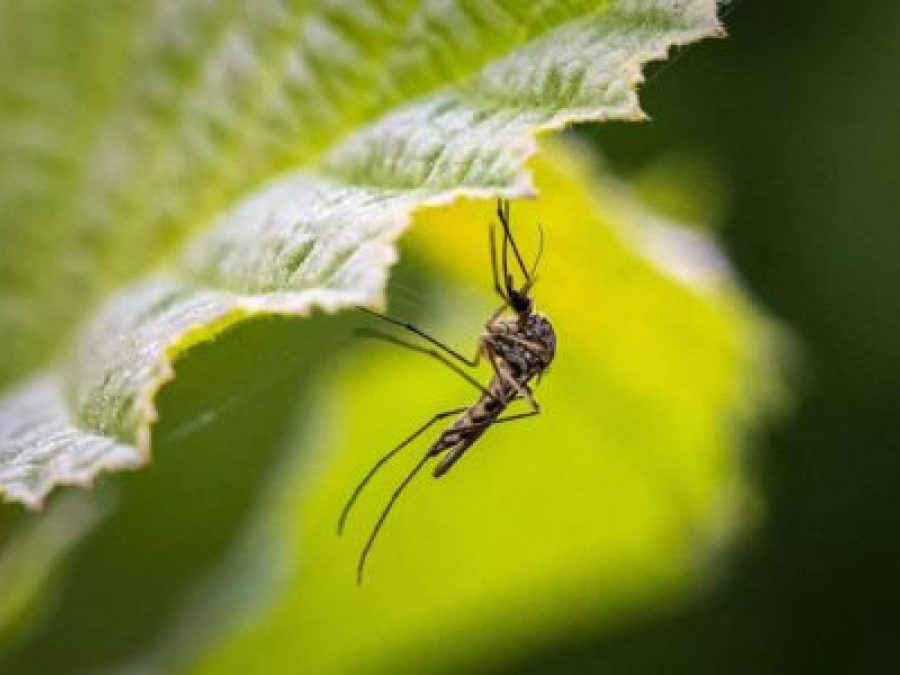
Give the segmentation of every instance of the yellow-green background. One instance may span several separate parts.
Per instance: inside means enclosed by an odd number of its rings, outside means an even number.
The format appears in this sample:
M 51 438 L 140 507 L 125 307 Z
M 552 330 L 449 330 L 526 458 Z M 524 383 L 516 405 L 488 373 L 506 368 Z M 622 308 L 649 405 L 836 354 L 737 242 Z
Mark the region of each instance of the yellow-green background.
M 730 17 L 731 38 L 688 54 L 647 88 L 644 95 L 653 124 L 596 132 L 616 170 L 651 190 L 660 161 L 671 161 L 667 185 L 699 175 L 677 169 L 681 157 L 692 167 L 707 166 L 724 196 L 721 233 L 747 284 L 794 332 L 805 354 L 792 379 L 797 406 L 756 440 L 747 471 L 764 507 L 748 538 L 714 567 L 692 563 L 694 593 L 681 594 L 683 577 L 655 578 L 644 598 L 631 597 L 625 614 L 592 613 L 581 629 L 519 640 L 502 659 L 463 666 L 467 672 L 671 672 L 750 673 L 893 672 L 897 666 L 898 511 L 897 394 L 900 390 L 896 203 L 898 94 L 894 85 L 899 10 L 888 2 L 853 6 L 837 2 L 741 3 Z M 201 580 L 246 523 L 249 504 L 264 513 L 274 499 L 278 519 L 265 518 L 246 537 L 249 543 L 293 543 L 277 534 L 288 517 L 292 533 L 329 539 L 326 577 L 345 577 L 353 602 L 371 602 L 374 582 L 358 592 L 352 586 L 354 556 L 390 476 L 366 497 L 345 540 L 331 540 L 329 519 L 318 534 L 304 522 L 304 510 L 326 510 L 371 456 L 431 407 L 416 389 L 402 414 L 388 411 L 377 425 L 347 425 L 347 438 L 335 438 L 334 427 L 372 398 L 339 386 L 312 392 L 297 383 L 334 367 L 346 379 L 384 362 L 392 379 L 370 385 L 398 392 L 409 375 L 442 382 L 448 403 L 468 394 L 435 366 L 367 344 L 366 358 L 334 361 L 329 350 L 308 361 L 310 334 L 279 320 L 240 328 L 241 334 L 211 346 L 182 363 L 178 386 L 164 392 L 158 460 L 147 473 L 123 478 L 123 509 L 109 516 L 98 534 L 73 551 L 63 567 L 70 585 L 56 588 L 20 620 L 23 632 L 40 614 L 57 616 L 29 647 L 27 632 L 3 637 L 7 644 L 24 639 L 17 658 L 44 674 L 127 656 L 164 637 L 175 598 Z M 303 633 L 289 624 L 291 597 L 271 598 L 273 584 L 314 565 L 298 548 L 293 569 L 238 555 L 220 571 L 235 596 L 210 602 L 178 625 L 187 642 L 169 648 L 189 653 L 234 605 L 257 607 L 235 629 L 234 647 L 207 652 L 205 665 L 302 650 Z M 375 552 L 369 578 L 399 579 L 392 563 L 400 555 L 426 555 L 408 533 L 443 507 L 461 481 L 485 481 L 515 464 L 516 438 L 538 438 L 548 418 L 497 431 L 442 484 L 424 480 L 408 495 Z M 400 273 L 397 306 L 462 343 L 472 328 L 460 315 L 478 319 L 486 305 L 475 286 L 434 287 L 425 259 Z M 284 442 L 323 449 L 296 462 L 311 462 L 310 477 L 334 493 L 305 499 L 287 478 L 271 497 L 259 470 Z M 487 620 L 465 642 L 453 642 L 438 624 L 424 638 L 429 648 L 459 658 L 504 634 Z M 564 471 L 555 439 L 532 448 L 534 472 Z M 317 326 L 317 343 L 341 343 L 354 323 L 340 318 Z M 366 641 L 350 612 L 347 627 L 331 632 L 318 648 L 330 650 L 339 639 Z M 258 634 L 272 599 L 288 619 L 278 632 Z M 561 361 L 541 387 L 549 406 L 554 386 L 565 387 Z M 548 221 L 548 275 L 560 238 Z M 565 288 L 545 278 L 538 287 L 540 301 Z M 475 243 L 471 269 L 483 275 L 484 252 Z M 210 462 L 228 456 L 228 473 L 211 473 Z M 583 534 L 557 526 L 555 536 L 576 542 Z M 480 524 L 458 532 L 477 541 Z M 429 570 L 415 570 L 408 579 L 414 586 Z M 297 417 L 302 427 L 292 434 L 283 430 Z M 293 463 L 279 473 L 295 476 Z M 246 392 L 234 402 L 226 392 Z M 4 522 L 20 517 L 4 510 Z

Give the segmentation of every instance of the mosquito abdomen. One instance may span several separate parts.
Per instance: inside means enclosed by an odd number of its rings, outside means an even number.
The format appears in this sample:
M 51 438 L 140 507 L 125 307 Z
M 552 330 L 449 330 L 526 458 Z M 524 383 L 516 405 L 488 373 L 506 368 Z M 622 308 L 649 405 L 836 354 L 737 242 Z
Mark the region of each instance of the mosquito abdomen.
M 433 476 L 437 478 L 445 474 L 480 437 L 502 412 L 506 407 L 505 399 L 495 393 L 490 396 L 484 396 L 464 413 L 445 431 L 441 435 L 428 451 L 428 457 L 434 457 L 446 452 L 434 469 Z

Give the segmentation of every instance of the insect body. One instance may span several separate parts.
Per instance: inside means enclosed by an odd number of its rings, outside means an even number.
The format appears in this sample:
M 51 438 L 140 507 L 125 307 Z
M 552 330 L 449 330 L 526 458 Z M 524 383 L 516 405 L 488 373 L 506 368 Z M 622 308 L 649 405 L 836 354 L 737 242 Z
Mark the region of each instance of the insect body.
M 360 335 L 381 339 L 435 358 L 481 391 L 475 404 L 438 413 L 397 446 L 380 458 L 355 488 L 341 514 L 337 532 L 342 532 L 347 516 L 364 487 L 384 464 L 438 421 L 458 414 L 457 420 L 444 430 L 396 489 L 380 515 L 360 556 L 356 577 L 360 583 L 367 556 L 381 528 L 399 496 L 421 469 L 432 459 L 438 460 L 432 475 L 439 477 L 445 474 L 486 431 L 493 424 L 518 420 L 539 414 L 540 408 L 529 385 L 544 372 L 553 360 L 556 348 L 556 339 L 550 320 L 534 311 L 530 292 L 534 283 L 540 252 L 530 270 L 526 266 L 511 233 L 509 219 L 509 202 L 500 201 L 496 212 L 503 231 L 502 246 L 498 256 L 495 227 L 491 226 L 489 240 L 494 289 L 504 302 L 487 321 L 474 358 L 469 359 L 411 324 L 361 308 L 368 313 L 414 334 L 428 342 L 427 346 L 373 330 L 360 331 Z M 494 373 L 486 388 L 460 366 L 475 368 L 483 357 L 490 365 Z M 517 288 L 509 269 L 510 249 L 525 281 Z M 504 416 L 506 410 L 514 401 L 522 399 L 530 405 L 530 410 Z
M 532 411 L 514 416 L 518 419 L 538 413 L 540 409 L 530 390 L 529 383 L 549 366 L 555 353 L 555 335 L 549 321 L 544 317 L 529 311 L 512 319 L 496 318 L 487 325 L 487 330 L 480 340 L 480 352 L 494 367 L 494 377 L 478 401 L 465 411 L 459 419 L 441 435 L 428 451 L 426 457 L 441 457 L 433 472 L 434 477 L 441 477 L 472 446 L 491 424 L 500 421 L 500 416 L 515 398 L 525 398 L 531 405 Z M 509 416 L 501 421 L 511 421 Z

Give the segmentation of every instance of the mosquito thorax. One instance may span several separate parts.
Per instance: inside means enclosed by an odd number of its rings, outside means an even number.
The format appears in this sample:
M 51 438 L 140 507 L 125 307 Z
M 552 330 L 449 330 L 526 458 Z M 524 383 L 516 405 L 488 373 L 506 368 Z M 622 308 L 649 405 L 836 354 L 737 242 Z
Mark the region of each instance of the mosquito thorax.
M 545 352 L 541 355 L 545 366 L 550 364 L 555 355 L 556 345 L 556 337 L 551 323 L 546 317 L 538 313 L 531 313 L 526 317 L 521 329 L 522 337 L 532 342 L 539 344 L 544 347 Z
M 491 326 L 486 338 L 491 344 L 494 350 L 510 367 L 518 377 L 528 378 L 535 376 L 547 368 L 555 355 L 556 337 L 550 321 L 539 313 L 523 313 L 515 316 L 496 320 Z M 520 341 L 509 338 L 519 338 L 542 348 L 538 351 L 525 345 Z

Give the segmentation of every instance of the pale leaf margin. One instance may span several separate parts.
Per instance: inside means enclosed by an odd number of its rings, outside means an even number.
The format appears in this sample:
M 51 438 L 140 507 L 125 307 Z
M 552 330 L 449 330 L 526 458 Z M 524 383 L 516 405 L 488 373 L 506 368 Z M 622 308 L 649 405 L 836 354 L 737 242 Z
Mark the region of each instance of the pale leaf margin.
M 238 203 L 188 242 L 172 264 L 120 290 L 88 321 L 69 354 L 54 369 L 18 385 L 0 399 L 0 490 L 5 498 L 38 509 L 56 485 L 90 485 L 99 472 L 136 468 L 148 463 L 156 392 L 174 377 L 174 361 L 191 347 L 250 317 L 268 314 L 307 316 L 316 309 L 332 312 L 357 305 L 380 306 L 389 269 L 397 257 L 395 242 L 411 222 L 415 209 L 443 205 L 459 197 L 531 196 L 534 191 L 523 164 L 537 151 L 536 136 L 578 122 L 643 118 L 636 93 L 645 63 L 665 58 L 670 47 L 721 34 L 714 0 L 615 0 L 589 16 L 566 22 L 521 48 L 488 64 L 481 72 L 461 84 L 435 92 L 392 111 L 326 151 L 313 166 L 278 178 Z

